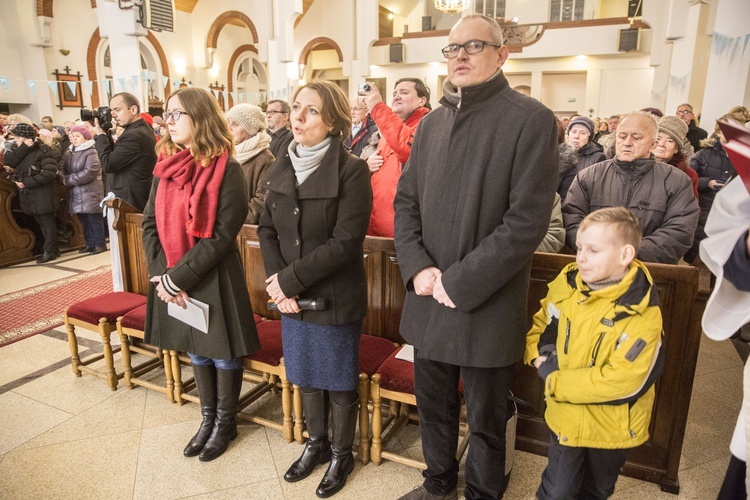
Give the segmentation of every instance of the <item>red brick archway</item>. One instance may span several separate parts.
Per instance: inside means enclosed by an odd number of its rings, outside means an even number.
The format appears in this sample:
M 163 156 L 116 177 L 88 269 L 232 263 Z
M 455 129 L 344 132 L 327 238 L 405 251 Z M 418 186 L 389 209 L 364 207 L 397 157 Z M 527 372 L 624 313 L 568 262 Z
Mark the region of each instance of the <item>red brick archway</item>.
M 310 52 L 317 48 L 318 50 L 327 49 L 335 50 L 338 56 L 339 62 L 343 62 L 343 55 L 341 49 L 335 41 L 327 37 L 316 37 L 308 42 L 303 49 L 300 55 L 299 64 L 306 64 Z
M 228 63 L 227 84 L 227 91 L 232 93 L 234 85 L 234 67 L 236 62 L 242 54 L 249 51 L 258 54 L 258 49 L 252 45 L 246 44 L 237 48 L 232 55 Z M 228 99 L 228 107 L 231 108 L 234 104 L 230 93 Z
M 101 106 L 98 85 L 97 68 L 97 52 L 101 39 L 99 28 L 96 28 L 90 40 L 87 51 L 87 67 L 89 80 L 97 84 L 93 85 L 91 99 L 93 108 Z M 168 62 L 164 50 L 156 38 L 150 30 L 146 37 L 154 47 L 159 58 L 162 69 L 163 76 L 170 77 Z M 165 97 L 165 102 L 171 93 L 169 81 L 164 89 Z M 148 103 L 143 103 L 142 110 L 148 110 Z
M 219 35 L 224 26 L 232 21 L 240 21 L 251 31 L 254 45 L 258 43 L 258 36 L 257 31 L 253 23 L 248 16 L 241 12 L 237 11 L 227 11 L 218 16 L 210 28 L 207 37 L 206 44 L 206 48 L 211 48 L 216 49 Z

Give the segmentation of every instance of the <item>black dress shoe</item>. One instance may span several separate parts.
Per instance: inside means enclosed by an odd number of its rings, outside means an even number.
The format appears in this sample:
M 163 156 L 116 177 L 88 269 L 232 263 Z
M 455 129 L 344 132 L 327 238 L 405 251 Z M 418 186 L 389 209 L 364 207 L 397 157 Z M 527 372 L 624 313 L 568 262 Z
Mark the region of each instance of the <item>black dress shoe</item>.
M 79 250 L 78 253 L 84 254 L 85 253 L 90 253 L 96 248 L 94 247 L 90 247 L 86 246 L 85 248 Z
M 39 264 L 40 264 L 48 262 L 56 259 L 57 257 L 55 254 L 51 253 L 45 253 L 35 262 Z
M 91 254 L 93 255 L 105 252 L 108 250 L 106 246 L 102 247 L 97 247 L 91 250 L 90 253 Z

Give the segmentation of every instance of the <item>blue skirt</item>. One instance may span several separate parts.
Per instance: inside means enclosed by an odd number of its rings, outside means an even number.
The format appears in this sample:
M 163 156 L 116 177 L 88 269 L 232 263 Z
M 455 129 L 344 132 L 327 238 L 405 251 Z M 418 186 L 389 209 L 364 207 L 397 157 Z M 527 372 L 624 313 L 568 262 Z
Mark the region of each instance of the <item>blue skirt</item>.
M 358 321 L 342 325 L 322 325 L 301 321 L 282 315 L 282 331 L 283 353 L 287 379 L 296 386 L 336 391 L 349 391 L 357 389 L 359 377 L 359 347 L 362 321 Z

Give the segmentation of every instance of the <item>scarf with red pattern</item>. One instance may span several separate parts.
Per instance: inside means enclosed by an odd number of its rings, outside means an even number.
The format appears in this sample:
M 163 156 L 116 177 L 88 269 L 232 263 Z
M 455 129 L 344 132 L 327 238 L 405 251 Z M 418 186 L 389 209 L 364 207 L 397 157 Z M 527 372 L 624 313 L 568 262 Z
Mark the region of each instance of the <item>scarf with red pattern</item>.
M 168 157 L 161 155 L 154 169 L 154 176 L 160 179 L 156 194 L 155 205 L 156 224 L 160 242 L 165 253 L 168 268 L 173 267 L 196 243 L 198 238 L 212 238 L 220 188 L 225 173 L 228 156 L 226 151 L 218 157 L 213 158 L 207 166 L 203 167 L 194 160 L 188 148 Z

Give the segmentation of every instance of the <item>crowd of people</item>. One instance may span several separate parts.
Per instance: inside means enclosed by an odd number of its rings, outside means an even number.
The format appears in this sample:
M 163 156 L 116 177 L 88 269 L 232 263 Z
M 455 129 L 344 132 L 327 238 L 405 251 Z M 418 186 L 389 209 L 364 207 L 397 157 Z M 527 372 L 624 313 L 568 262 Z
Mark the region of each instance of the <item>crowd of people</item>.
M 241 102 L 224 113 L 207 90 L 183 88 L 170 95 L 162 117 L 144 114 L 135 95 L 119 93 L 109 103 L 111 117 L 56 126 L 48 115 L 37 125 L 21 115 L 0 115 L 4 130 L 3 165 L 19 189 L 21 209 L 35 218 L 45 238 L 41 264 L 59 256 L 55 215 L 58 209 L 57 183 L 67 188 L 70 213 L 78 215 L 89 253 L 107 250 L 99 202 L 110 191 L 144 213 L 143 233 L 150 278 L 146 342 L 191 355 L 203 420 L 183 453 L 207 462 L 220 456 L 238 434 L 234 419 L 242 378 L 241 358 L 259 348 L 235 237 L 244 223 L 257 224 L 269 295 L 282 315 L 282 340 L 288 380 L 300 388 L 310 439 L 283 478 L 291 483 L 308 477 L 319 464 L 329 464 L 315 492 L 323 499 L 341 490 L 353 468 L 352 448 L 356 423 L 359 338 L 368 300 L 362 245 L 366 235 L 393 237 L 406 292 L 400 333 L 414 348 L 415 389 L 426 465 L 423 483 L 403 499 L 455 499 L 459 465 L 455 458 L 461 402 L 458 385 L 461 379 L 471 433 L 465 468 L 465 498 L 501 498 L 505 485 L 505 428 L 508 394 L 516 363 L 523 358 L 544 379 L 551 452 L 536 495 L 540 498 L 605 498 L 611 494 L 628 450 L 647 441 L 656 378 L 663 362 L 659 301 L 645 262 L 695 264 L 717 194 L 737 175 L 723 145 L 727 141 L 717 126 L 710 134 L 699 128 L 691 104 L 681 104 L 670 116 L 653 107 L 597 119 L 577 115 L 560 119 L 538 101 L 512 90 L 501 69 L 509 56 L 498 23 L 487 17 L 469 14 L 452 28 L 442 52 L 449 67 L 439 106 L 432 111 L 430 90 L 418 77 L 397 80 L 389 106 L 375 83 L 364 84 L 350 101 L 336 84 L 317 80 L 297 89 L 291 101 L 273 100 L 260 107 Z M 552 283 L 529 332 L 525 315 L 532 255 L 535 251 L 575 253 L 577 258 Z M 207 335 L 170 316 L 167 304 L 184 307 L 193 299 L 212 306 Z M 737 106 L 719 119 L 750 123 L 749 110 Z M 325 310 L 307 310 L 304 299 L 322 299 Z M 600 321 L 610 329 L 598 336 L 590 327 Z M 610 425 L 617 419 L 631 423 L 628 428 Z

